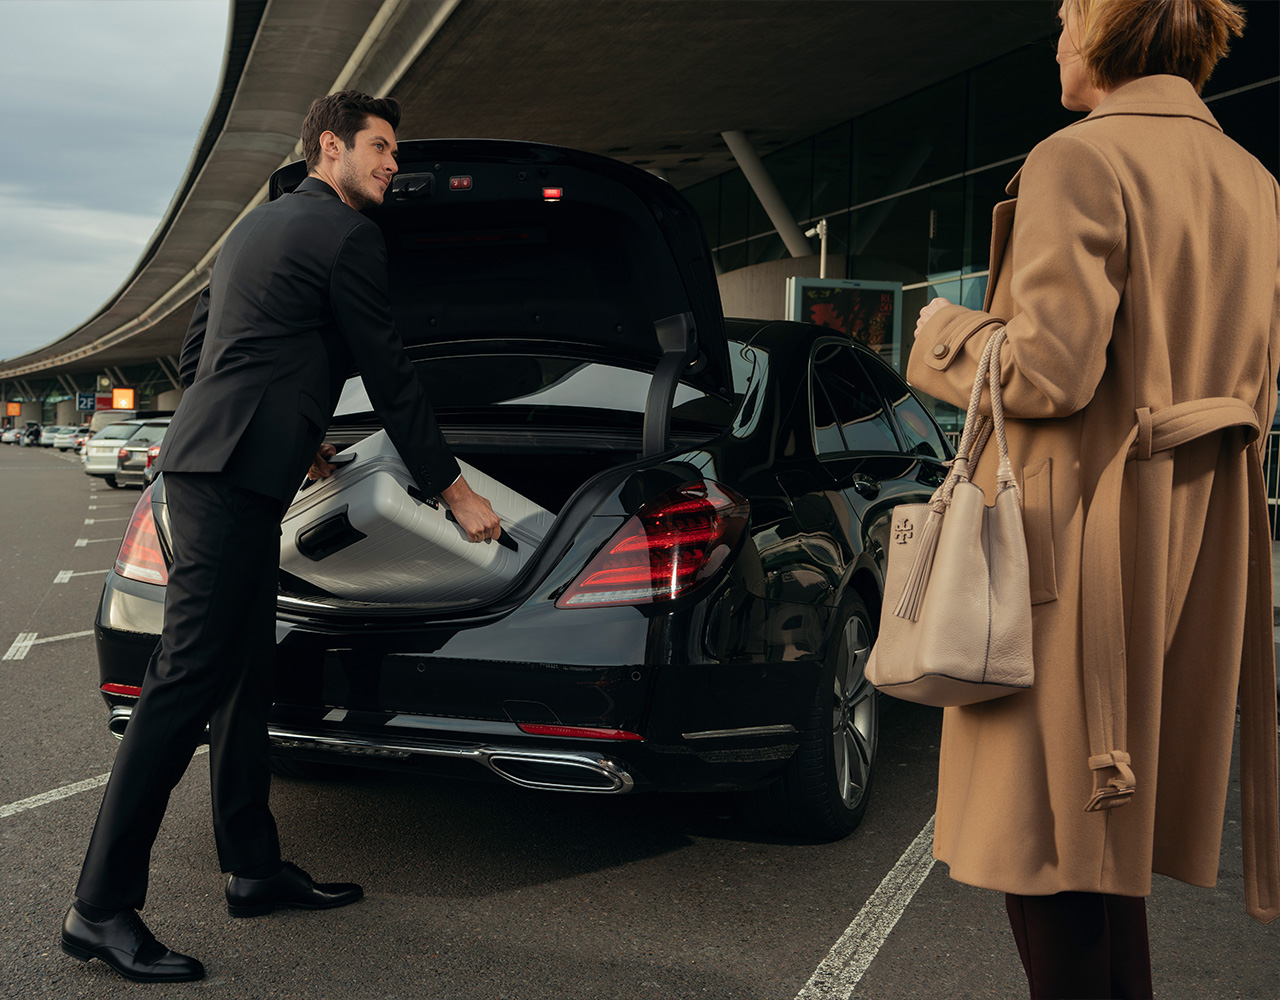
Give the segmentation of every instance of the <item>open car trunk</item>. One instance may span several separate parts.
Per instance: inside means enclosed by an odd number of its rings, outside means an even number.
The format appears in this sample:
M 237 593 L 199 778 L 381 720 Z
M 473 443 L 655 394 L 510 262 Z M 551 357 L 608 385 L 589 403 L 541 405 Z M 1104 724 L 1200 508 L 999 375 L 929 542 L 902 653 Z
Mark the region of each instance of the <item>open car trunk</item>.
M 282 574 L 283 593 L 314 601 L 321 596 L 336 609 L 411 604 L 442 612 L 453 608 L 473 613 L 499 601 L 529 575 L 544 571 L 537 558 L 543 548 L 576 536 L 604 499 L 614 494 L 631 473 L 652 463 L 656 457 L 644 454 L 644 412 L 627 411 L 628 393 L 618 379 L 633 386 L 631 403 L 649 376 L 598 365 L 585 365 L 596 377 L 593 381 L 611 383 L 620 409 L 608 411 L 572 406 L 518 405 L 440 411 L 441 428 L 460 462 L 489 477 L 547 512 L 538 519 L 533 551 L 523 550 L 516 575 L 496 576 L 488 589 L 461 589 L 445 574 L 436 574 L 429 559 L 409 544 L 384 550 L 380 558 L 396 563 L 396 572 L 420 575 L 425 587 L 410 600 L 389 600 L 345 586 L 329 587 L 315 579 L 303 579 L 286 569 Z M 723 433 L 732 415 L 733 407 L 682 385 L 676 395 L 682 399 L 668 433 L 671 450 L 697 446 Z M 381 437 L 371 412 L 336 422 L 325 437 L 342 451 L 360 453 Z M 476 364 L 475 359 L 449 359 L 433 365 L 429 362 L 419 366 L 426 382 L 448 400 L 450 391 L 462 392 L 462 383 L 450 379 L 451 364 Z M 397 498 L 401 504 L 416 507 L 424 501 L 405 472 L 396 486 L 408 496 Z M 299 525 L 312 524 L 285 518 L 283 548 L 290 549 Z M 606 390 L 600 384 L 577 387 L 588 395 Z M 490 492 L 468 472 L 470 484 L 484 496 Z M 522 545 L 529 545 L 527 532 L 508 531 Z M 564 395 L 563 383 L 543 391 Z

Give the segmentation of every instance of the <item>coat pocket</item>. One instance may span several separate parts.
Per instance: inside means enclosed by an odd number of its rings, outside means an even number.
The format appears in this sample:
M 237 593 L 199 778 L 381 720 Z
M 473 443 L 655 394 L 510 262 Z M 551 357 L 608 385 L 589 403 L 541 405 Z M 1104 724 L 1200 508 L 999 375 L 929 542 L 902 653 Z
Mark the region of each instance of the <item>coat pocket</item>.
M 1057 600 L 1057 595 L 1053 529 L 1051 459 L 1047 458 L 1041 463 L 1023 468 L 1022 498 L 1023 502 L 1023 520 L 1028 556 L 1031 603 L 1035 605 Z

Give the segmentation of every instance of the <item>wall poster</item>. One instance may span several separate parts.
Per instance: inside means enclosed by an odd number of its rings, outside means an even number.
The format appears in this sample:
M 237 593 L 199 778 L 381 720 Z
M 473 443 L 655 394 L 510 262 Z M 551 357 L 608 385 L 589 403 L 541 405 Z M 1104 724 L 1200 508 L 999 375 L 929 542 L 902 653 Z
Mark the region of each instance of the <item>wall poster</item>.
M 902 284 L 897 282 L 792 277 L 787 279 L 786 294 L 786 315 L 789 320 L 819 324 L 848 335 L 854 340 L 870 348 L 896 370 L 900 370 Z

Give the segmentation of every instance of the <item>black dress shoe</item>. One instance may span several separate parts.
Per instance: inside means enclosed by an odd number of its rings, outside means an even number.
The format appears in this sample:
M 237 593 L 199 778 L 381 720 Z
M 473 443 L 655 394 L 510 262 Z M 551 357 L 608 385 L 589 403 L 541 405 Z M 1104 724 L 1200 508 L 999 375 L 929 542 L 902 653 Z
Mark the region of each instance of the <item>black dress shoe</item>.
M 338 907 L 354 902 L 363 896 L 362 887 L 352 883 L 315 883 L 305 871 L 289 862 L 284 862 L 280 872 L 270 878 L 252 879 L 235 874 L 229 876 L 226 888 L 228 911 L 232 917 L 248 917 L 264 914 L 278 908 L 323 909 Z
M 184 982 L 202 979 L 205 975 L 204 967 L 197 959 L 171 951 L 157 941 L 135 910 L 126 909 L 101 922 L 90 921 L 72 906 L 65 917 L 60 940 L 61 950 L 83 962 L 96 957 L 126 978 L 142 982 Z

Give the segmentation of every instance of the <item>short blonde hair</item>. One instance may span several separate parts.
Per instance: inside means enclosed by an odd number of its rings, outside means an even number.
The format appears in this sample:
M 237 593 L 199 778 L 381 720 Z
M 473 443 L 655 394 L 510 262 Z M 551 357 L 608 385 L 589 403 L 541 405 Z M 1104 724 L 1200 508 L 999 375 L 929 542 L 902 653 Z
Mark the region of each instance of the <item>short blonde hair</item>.
M 1242 8 L 1228 0 L 1063 0 L 1063 16 L 1072 11 L 1080 35 L 1076 40 L 1089 82 L 1096 87 L 1109 90 L 1126 78 L 1160 74 L 1178 75 L 1190 81 L 1199 94 L 1219 60 L 1227 53 L 1230 36 L 1242 37 L 1245 20 Z

